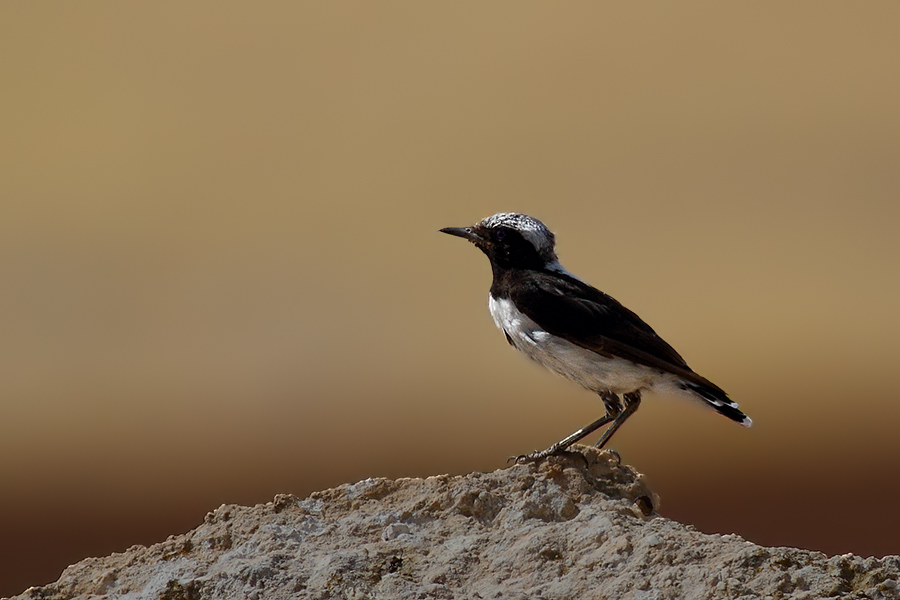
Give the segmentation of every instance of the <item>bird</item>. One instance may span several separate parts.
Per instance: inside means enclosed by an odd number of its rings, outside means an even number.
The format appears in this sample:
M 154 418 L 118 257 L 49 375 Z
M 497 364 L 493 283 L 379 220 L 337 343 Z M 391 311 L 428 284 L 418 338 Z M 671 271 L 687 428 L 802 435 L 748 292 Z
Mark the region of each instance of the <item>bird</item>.
M 562 452 L 603 426 L 608 425 L 595 446 L 602 449 L 626 420 L 638 410 L 644 392 L 686 396 L 707 406 L 731 420 L 749 428 L 753 423 L 720 387 L 693 371 L 679 354 L 636 314 L 610 296 L 568 272 L 560 263 L 555 250 L 555 236 L 540 220 L 524 214 L 501 211 L 471 226 L 442 228 L 440 232 L 469 240 L 489 258 L 493 277 L 489 297 L 489 309 L 495 323 L 511 346 L 551 371 L 599 395 L 606 414 L 544 450 L 515 457 L 516 461 L 539 460 Z

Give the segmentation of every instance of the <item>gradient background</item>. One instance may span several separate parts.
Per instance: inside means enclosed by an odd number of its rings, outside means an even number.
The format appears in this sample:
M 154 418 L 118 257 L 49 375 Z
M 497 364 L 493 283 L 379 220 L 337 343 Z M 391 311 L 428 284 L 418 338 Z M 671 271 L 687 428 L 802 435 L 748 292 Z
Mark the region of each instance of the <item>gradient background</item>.
M 900 553 L 898 395 L 900 314 L 900 4 L 893 2 L 420 3 L 166 2 L 6 3 L 0 12 L 0 596 L 56 579 L 66 564 L 190 530 L 221 503 L 261 503 L 284 491 L 298 495 L 371 476 L 421 476 L 497 469 L 510 455 L 543 448 L 600 415 L 600 400 L 517 356 L 494 327 L 487 310 L 489 262 L 470 245 L 436 232 L 506 210 L 532 213 L 556 231 L 563 265 L 638 312 L 699 371 L 729 391 L 757 424 L 748 431 L 685 401 L 651 396 L 612 444 L 662 495 L 662 513 L 708 532 L 735 532 L 755 542 L 870 555 Z

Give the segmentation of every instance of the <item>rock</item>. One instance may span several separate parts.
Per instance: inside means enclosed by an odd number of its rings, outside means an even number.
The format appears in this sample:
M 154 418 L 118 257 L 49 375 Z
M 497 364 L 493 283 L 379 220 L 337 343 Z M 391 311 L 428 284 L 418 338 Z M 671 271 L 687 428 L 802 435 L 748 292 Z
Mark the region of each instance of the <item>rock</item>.
M 517 465 L 491 473 L 395 480 L 370 479 L 313 494 L 305 499 L 280 494 L 270 503 L 252 507 L 220 506 L 195 530 L 149 547 L 135 546 L 120 554 L 84 560 L 66 569 L 57 582 L 25 591 L 17 599 L 123 598 L 165 600 L 224 599 L 506 599 L 608 598 L 641 600 L 735 598 L 899 598 L 900 556 L 864 559 L 851 555 L 832 557 L 801 549 L 760 547 L 733 535 L 708 535 L 657 515 L 658 500 L 634 469 L 620 464 L 614 454 L 577 445 L 575 452 L 531 464 Z

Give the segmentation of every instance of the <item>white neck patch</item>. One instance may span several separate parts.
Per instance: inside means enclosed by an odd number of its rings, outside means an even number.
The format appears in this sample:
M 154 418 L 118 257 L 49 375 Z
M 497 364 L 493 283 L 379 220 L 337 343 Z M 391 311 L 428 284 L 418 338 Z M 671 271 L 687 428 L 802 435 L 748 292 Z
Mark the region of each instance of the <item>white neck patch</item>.
M 576 276 L 571 273 L 564 268 L 558 260 L 554 260 L 546 265 L 546 269 L 550 271 L 556 272 L 570 277 L 573 279 L 583 282 L 583 280 Z

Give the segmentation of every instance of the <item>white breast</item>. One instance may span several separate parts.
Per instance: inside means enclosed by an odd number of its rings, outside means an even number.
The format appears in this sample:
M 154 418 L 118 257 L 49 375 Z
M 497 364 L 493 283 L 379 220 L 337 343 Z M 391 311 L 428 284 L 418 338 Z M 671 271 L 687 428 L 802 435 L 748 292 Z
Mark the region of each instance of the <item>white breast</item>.
M 659 384 L 670 384 L 671 376 L 621 358 L 608 358 L 544 331 L 534 321 L 517 309 L 512 300 L 489 297 L 489 309 L 496 324 L 509 338 L 514 346 L 532 359 L 554 372 L 595 392 L 608 391 L 621 394 L 643 389 L 650 389 Z

